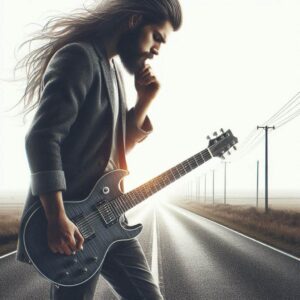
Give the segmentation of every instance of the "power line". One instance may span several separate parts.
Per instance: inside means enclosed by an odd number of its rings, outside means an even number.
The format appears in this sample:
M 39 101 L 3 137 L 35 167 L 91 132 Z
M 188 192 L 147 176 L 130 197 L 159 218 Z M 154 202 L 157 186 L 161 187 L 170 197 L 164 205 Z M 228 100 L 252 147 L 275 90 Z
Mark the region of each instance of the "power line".
M 284 120 L 279 124 L 276 125 L 277 128 L 279 128 L 286 124 L 294 119 L 298 116 L 300 115 L 300 109 L 298 110 L 293 114 Z
M 276 128 L 280 128 L 300 115 L 300 109 L 296 108 L 300 105 L 300 92 L 295 95 L 272 116 L 261 126 L 265 126 L 269 123 L 272 122 Z M 240 158 L 244 156 L 256 148 L 256 146 L 262 142 L 263 138 L 262 133 L 258 133 L 254 128 L 248 135 L 244 141 L 240 146 L 239 157 Z M 294 111 L 295 109 L 298 110 Z

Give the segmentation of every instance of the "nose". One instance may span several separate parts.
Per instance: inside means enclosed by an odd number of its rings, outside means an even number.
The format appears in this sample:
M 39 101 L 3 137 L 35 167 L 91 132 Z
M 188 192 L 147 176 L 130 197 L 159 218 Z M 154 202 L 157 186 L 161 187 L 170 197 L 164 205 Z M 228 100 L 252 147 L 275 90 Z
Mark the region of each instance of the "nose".
M 150 53 L 151 51 L 151 54 L 155 55 L 159 55 L 159 47 L 152 47 Z

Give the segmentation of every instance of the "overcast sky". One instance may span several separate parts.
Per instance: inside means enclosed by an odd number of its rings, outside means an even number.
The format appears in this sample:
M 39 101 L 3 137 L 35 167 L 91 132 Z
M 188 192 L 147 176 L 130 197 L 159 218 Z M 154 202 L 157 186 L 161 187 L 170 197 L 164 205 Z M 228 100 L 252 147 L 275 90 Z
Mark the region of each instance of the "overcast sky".
M 300 2 L 288 0 L 210 0 L 202 1 L 181 1 L 184 14 L 184 22 L 181 31 L 172 34 L 167 45 L 163 45 L 160 57 L 152 63 L 162 84 L 162 88 L 149 113 L 154 126 L 154 132 L 128 156 L 128 161 L 131 174 L 127 181 L 129 187 L 137 185 L 195 153 L 207 147 L 206 136 L 216 130 L 230 128 L 242 143 L 255 127 L 262 124 L 275 113 L 293 96 L 300 91 Z M 1 109 L 0 122 L 0 190 L 27 190 L 29 183 L 29 170 L 24 149 L 24 137 L 30 121 L 24 126 L 21 118 L 14 118 L 2 112 L 18 100 L 24 88 L 24 84 L 7 82 L 2 79 L 12 78 L 12 71 L 16 61 L 16 48 L 32 32 L 38 29 L 37 25 L 27 25 L 31 23 L 44 24 L 47 16 L 81 7 L 83 2 L 78 0 L 70 1 L 53 0 L 49 1 L 25 0 L 21 1 L 0 0 L 0 57 L 1 61 L 0 84 Z M 300 137 L 299 132 L 300 116 L 270 134 L 269 144 L 270 194 L 281 190 L 292 195 L 300 194 L 300 157 Z M 261 165 L 260 185 L 263 186 L 264 147 L 263 141 L 252 151 L 241 157 L 238 150 L 231 158 L 232 162 L 228 167 L 228 191 L 247 190 L 255 193 L 256 175 L 256 161 L 260 159 Z M 223 188 L 223 165 L 218 158 L 214 160 L 190 174 L 188 180 L 194 180 L 206 174 L 211 181 L 212 170 L 215 170 L 216 186 L 217 191 L 221 192 Z M 126 84 L 129 106 L 134 105 L 135 93 L 131 76 L 126 76 Z

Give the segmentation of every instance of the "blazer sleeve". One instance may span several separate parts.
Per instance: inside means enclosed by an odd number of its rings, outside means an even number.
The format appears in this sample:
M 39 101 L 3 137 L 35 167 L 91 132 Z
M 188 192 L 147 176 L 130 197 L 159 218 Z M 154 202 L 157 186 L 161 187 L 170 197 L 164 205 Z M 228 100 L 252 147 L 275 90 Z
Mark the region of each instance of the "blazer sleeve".
M 124 88 L 124 80 L 118 64 L 115 62 L 116 69 L 120 79 L 121 88 L 124 99 L 126 110 L 126 141 L 125 149 L 127 154 L 137 143 L 138 143 L 142 141 L 153 131 L 153 127 L 151 122 L 148 116 L 146 116 L 146 118 L 141 128 L 138 128 L 135 122 L 135 112 L 134 107 L 129 110 L 128 109 L 126 99 L 126 94 Z
M 66 183 L 62 163 L 60 147 L 65 137 L 67 136 L 72 125 L 75 121 L 80 107 L 84 101 L 92 82 L 93 74 L 93 64 L 87 49 L 80 44 L 76 43 L 71 43 L 58 50 L 51 59 L 47 67 L 43 77 L 43 88 L 40 98 L 40 103 L 30 128 L 25 138 L 26 151 L 31 174 L 31 191 L 33 195 L 37 195 L 53 191 L 66 190 Z
M 137 143 L 141 142 L 153 131 L 153 127 L 151 122 L 148 116 L 146 116 L 145 120 L 141 128 L 137 127 L 136 123 L 135 122 L 135 112 L 134 108 L 132 108 L 128 111 L 127 109 L 126 118 L 126 152 L 129 152 Z

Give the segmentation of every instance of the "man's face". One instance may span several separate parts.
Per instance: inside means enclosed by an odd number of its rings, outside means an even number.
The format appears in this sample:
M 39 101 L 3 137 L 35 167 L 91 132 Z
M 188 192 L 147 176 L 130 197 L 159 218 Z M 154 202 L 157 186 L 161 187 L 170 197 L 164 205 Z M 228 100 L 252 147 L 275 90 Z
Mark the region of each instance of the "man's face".
M 146 59 L 152 59 L 154 55 L 158 55 L 161 43 L 166 43 L 168 37 L 173 30 L 173 28 L 170 22 L 167 21 L 159 25 L 146 25 L 142 27 L 140 26 L 130 31 L 123 34 L 120 39 L 118 45 L 118 53 L 123 64 L 127 71 L 131 74 L 135 73 L 144 66 Z

